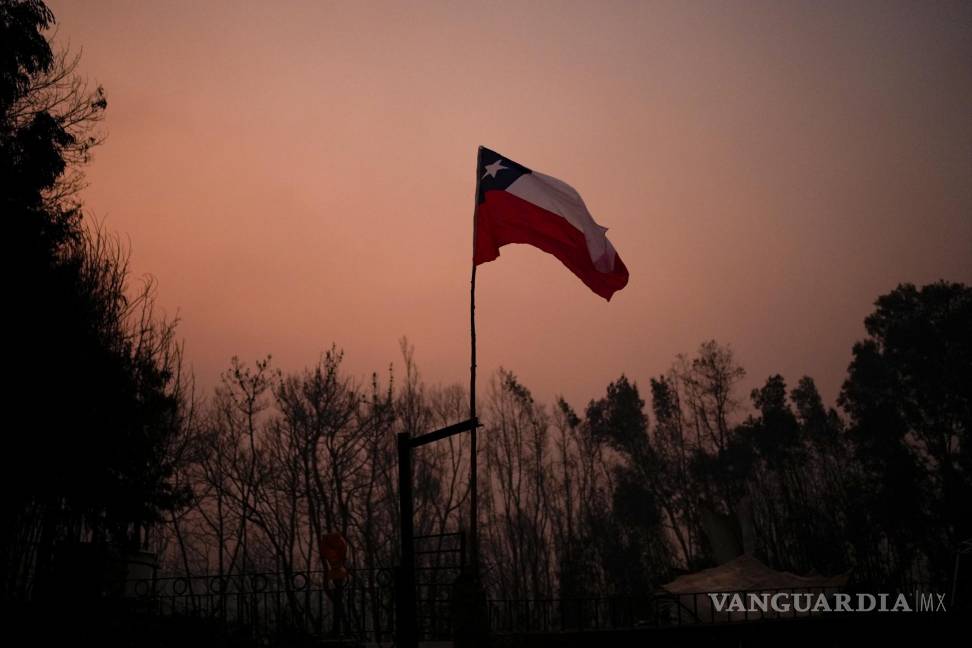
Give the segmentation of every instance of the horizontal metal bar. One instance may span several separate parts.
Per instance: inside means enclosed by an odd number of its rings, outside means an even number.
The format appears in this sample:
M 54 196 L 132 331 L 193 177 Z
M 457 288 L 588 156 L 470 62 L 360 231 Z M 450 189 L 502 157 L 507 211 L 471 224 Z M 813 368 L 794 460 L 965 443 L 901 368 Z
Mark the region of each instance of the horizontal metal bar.
M 413 448 L 443 439 L 458 433 L 471 430 L 480 427 L 478 420 L 474 418 L 455 424 L 446 427 L 430 433 L 410 439 L 410 445 Z
M 422 535 L 418 535 L 412 536 L 415 540 L 432 538 L 453 537 L 462 537 L 464 533 L 460 532 L 447 532 L 449 533 L 426 534 Z

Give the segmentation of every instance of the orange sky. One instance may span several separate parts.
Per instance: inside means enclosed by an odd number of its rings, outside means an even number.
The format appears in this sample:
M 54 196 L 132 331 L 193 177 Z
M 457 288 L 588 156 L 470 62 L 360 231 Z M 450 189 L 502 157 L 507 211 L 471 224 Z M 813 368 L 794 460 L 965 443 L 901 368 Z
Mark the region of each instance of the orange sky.
M 631 270 L 630 284 L 607 304 L 547 254 L 515 245 L 478 272 L 477 318 L 481 372 L 510 367 L 542 402 L 561 392 L 579 409 L 623 372 L 643 384 L 709 337 L 732 345 L 748 373 L 746 389 L 780 371 L 792 386 L 803 373 L 815 376 L 828 403 L 834 399 L 873 300 L 901 282 L 925 283 L 942 278 L 972 283 L 972 4 L 965 2 L 503 2 L 145 2 L 52 0 L 61 42 L 83 48 L 82 72 L 106 88 L 108 142 L 96 151 L 84 197 L 89 212 L 132 240 L 134 271 L 157 277 L 162 308 L 181 317 L 180 333 L 200 385 L 211 387 L 234 353 L 250 361 L 268 353 L 287 371 L 309 365 L 333 342 L 346 349 L 346 368 L 362 378 L 399 360 L 398 338 L 409 336 L 425 379 L 437 383 L 468 380 L 468 290 L 476 149 L 480 143 L 577 188 Z

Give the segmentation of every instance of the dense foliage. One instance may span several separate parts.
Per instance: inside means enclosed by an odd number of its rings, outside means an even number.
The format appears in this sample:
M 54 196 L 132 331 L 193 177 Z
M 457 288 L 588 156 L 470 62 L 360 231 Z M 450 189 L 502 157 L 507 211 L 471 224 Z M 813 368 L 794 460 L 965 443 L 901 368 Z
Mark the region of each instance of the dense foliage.
M 79 545 L 101 547 L 100 556 L 138 548 L 145 542 L 144 529 L 183 499 L 172 485 L 172 458 L 186 411 L 172 325 L 154 317 L 152 284 L 133 291 L 128 285 L 127 253 L 116 239 L 99 227 L 84 222 L 77 194 L 82 185 L 81 167 L 100 138 L 99 123 L 107 104 L 101 88 L 91 89 L 75 74 L 78 57 L 53 51 L 43 32 L 53 24 L 53 15 L 41 1 L 0 1 L 0 203 L 7 241 L 8 381 L 4 390 L 16 415 L 7 427 L 0 468 L 4 527 L 0 539 L 0 586 L 5 597 L 25 598 L 53 577 Z

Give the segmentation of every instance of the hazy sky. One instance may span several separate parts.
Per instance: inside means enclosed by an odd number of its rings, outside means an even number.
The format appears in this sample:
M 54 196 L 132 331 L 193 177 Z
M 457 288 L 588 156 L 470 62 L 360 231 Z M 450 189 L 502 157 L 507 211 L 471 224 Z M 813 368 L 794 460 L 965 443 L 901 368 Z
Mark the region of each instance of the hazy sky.
M 95 154 L 84 196 L 88 211 L 131 240 L 135 272 L 158 278 L 160 306 L 181 318 L 180 332 L 200 385 L 211 387 L 234 354 L 250 361 L 271 352 L 278 367 L 289 370 L 312 364 L 332 342 L 346 350 L 346 368 L 362 378 L 399 360 L 398 338 L 409 336 L 424 377 L 432 383 L 468 380 L 468 302 L 476 149 L 481 144 L 576 187 L 630 269 L 630 284 L 608 303 L 591 292 L 554 258 L 527 246 L 510 246 L 478 272 L 477 321 L 481 372 L 510 367 L 543 402 L 560 392 L 579 408 L 623 372 L 643 384 L 709 337 L 731 344 L 748 373 L 746 389 L 779 371 L 792 386 L 802 374 L 815 376 L 828 403 L 834 399 L 873 300 L 902 282 L 925 283 L 943 278 L 972 284 L 972 3 L 966 2 L 209 2 L 125 2 L 52 0 L 61 42 L 83 50 L 82 72 L 106 88 L 108 141 Z

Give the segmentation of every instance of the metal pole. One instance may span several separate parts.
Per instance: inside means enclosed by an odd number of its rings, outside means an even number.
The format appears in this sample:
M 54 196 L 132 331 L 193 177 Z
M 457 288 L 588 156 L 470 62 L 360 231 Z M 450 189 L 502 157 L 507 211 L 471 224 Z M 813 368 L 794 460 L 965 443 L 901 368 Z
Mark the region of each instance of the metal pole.
M 417 648 L 418 643 L 417 630 L 416 584 L 415 567 L 412 487 L 412 469 L 410 435 L 406 432 L 397 434 L 399 478 L 400 528 L 400 545 L 401 557 L 396 594 L 397 624 L 398 637 L 396 643 L 399 648 Z
M 476 177 L 474 203 L 473 234 L 473 258 L 471 274 L 470 307 L 470 332 L 471 352 L 470 375 L 470 397 L 469 416 L 470 420 L 476 421 L 477 417 L 476 402 L 476 365 L 475 293 L 476 279 L 475 246 L 476 238 L 476 212 L 479 200 L 479 190 L 481 178 L 479 173 L 481 145 L 477 153 Z M 470 550 L 472 573 L 477 579 L 479 575 L 478 499 L 478 475 L 477 432 L 475 427 L 471 430 L 470 445 Z
M 478 479 L 477 430 L 475 426 L 470 430 L 470 506 L 471 564 L 473 574 L 478 576 L 479 572 L 478 504 Z M 470 382 L 470 419 L 476 421 L 476 341 L 475 318 L 475 291 L 476 267 L 475 262 L 472 267 L 470 307 L 471 347 Z
M 953 580 L 950 601 L 950 605 L 953 610 L 955 608 L 957 593 L 957 586 L 959 575 L 960 556 L 967 554 L 972 553 L 972 538 L 963 541 L 959 546 L 956 552 L 956 556 L 953 574 Z

